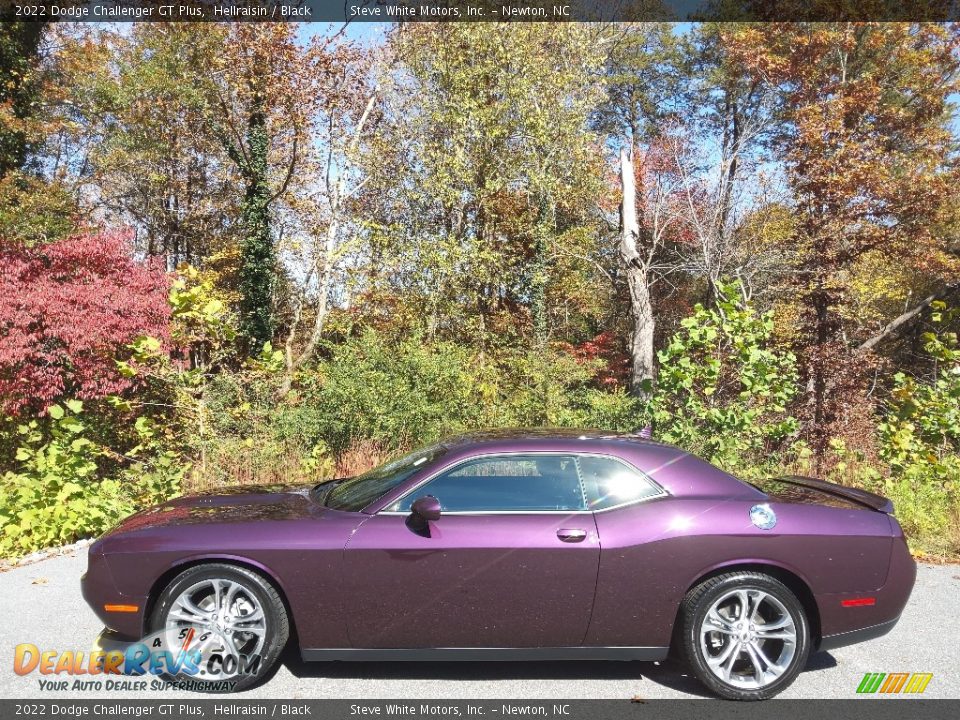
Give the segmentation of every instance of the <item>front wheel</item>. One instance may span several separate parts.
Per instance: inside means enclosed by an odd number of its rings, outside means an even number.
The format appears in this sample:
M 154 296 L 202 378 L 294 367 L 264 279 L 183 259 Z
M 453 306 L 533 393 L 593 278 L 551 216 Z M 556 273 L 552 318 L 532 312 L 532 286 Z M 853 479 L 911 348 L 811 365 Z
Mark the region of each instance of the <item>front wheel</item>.
M 171 657 L 187 657 L 191 662 L 179 665 L 180 670 L 165 674 L 168 680 L 185 683 L 187 687 L 203 692 L 239 691 L 256 684 L 270 671 L 284 647 L 289 636 L 289 626 L 284 604 L 274 587 L 259 575 L 244 568 L 220 563 L 194 566 L 177 576 L 162 592 L 151 615 L 151 630 L 161 639 L 160 646 L 177 651 Z
M 787 587 L 771 576 L 750 572 L 734 572 L 708 579 L 690 591 L 683 602 L 681 610 L 681 650 L 688 665 L 702 683 L 720 697 L 737 700 L 760 700 L 775 696 L 791 684 L 805 665 L 810 651 L 809 624 L 801 604 Z

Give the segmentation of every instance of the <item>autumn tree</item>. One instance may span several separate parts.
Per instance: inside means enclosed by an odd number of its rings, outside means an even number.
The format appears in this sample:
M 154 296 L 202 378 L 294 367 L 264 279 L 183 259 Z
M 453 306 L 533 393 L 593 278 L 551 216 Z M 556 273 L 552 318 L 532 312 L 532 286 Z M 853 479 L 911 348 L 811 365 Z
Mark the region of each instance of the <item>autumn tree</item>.
M 64 127 L 57 114 L 65 99 L 66 85 L 60 71 L 60 59 L 48 51 L 49 22 L 0 22 L 0 155 L 0 238 L 33 244 L 59 238 L 73 231 L 75 225 L 76 203 L 73 195 L 55 172 L 47 172 L 53 157 L 48 146 L 48 139 Z
M 380 116 L 381 91 L 378 85 L 378 72 L 390 61 L 384 52 L 368 52 L 348 42 L 318 42 L 312 50 L 318 61 L 314 66 L 317 95 L 314 114 L 310 120 L 313 130 L 311 147 L 304 148 L 305 160 L 303 186 L 297 197 L 289 202 L 297 226 L 290 229 L 284 248 L 304 274 L 292 289 L 291 310 L 284 347 L 285 373 L 280 395 L 289 393 L 295 373 L 315 357 L 324 331 L 338 281 L 343 279 L 338 270 L 361 231 L 359 195 L 368 179 L 361 167 L 362 150 L 375 130 Z
M 601 175 L 599 140 L 587 132 L 587 118 L 598 97 L 595 75 L 601 60 L 585 29 L 575 25 L 512 24 L 492 27 L 467 24 L 404 25 L 391 38 L 400 63 L 384 103 L 382 131 L 366 151 L 365 171 L 371 176 L 363 198 L 371 203 L 368 283 L 375 290 L 403 289 L 409 301 L 417 302 L 429 336 L 443 332 L 488 342 L 497 334 L 522 334 L 531 346 L 543 347 L 559 305 L 586 300 L 569 298 L 555 271 L 558 266 L 575 267 L 575 272 L 592 273 L 597 238 L 594 214 Z
M 100 210 L 108 222 L 136 227 L 138 246 L 150 256 L 162 256 L 170 269 L 183 262 L 202 266 L 213 253 L 229 253 L 237 238 L 240 199 L 236 190 L 239 178 L 221 143 L 210 132 L 205 120 L 214 97 L 213 84 L 205 72 L 224 47 L 224 30 L 217 25 L 146 23 L 133 25 L 128 32 L 120 33 L 98 28 L 65 40 L 62 53 L 76 65 L 72 75 L 73 103 L 81 112 L 92 142 L 87 155 L 87 185 L 95 188 Z
M 683 266 L 694 278 L 706 280 L 708 300 L 715 298 L 717 285 L 725 278 L 735 278 L 745 298 L 751 297 L 757 267 L 765 258 L 750 241 L 756 232 L 762 232 L 756 222 L 766 215 L 756 210 L 783 200 L 777 185 L 764 175 L 764 166 L 769 160 L 764 153 L 765 143 L 775 127 L 776 92 L 768 83 L 746 71 L 739 56 L 728 48 L 729 38 L 737 33 L 738 25 L 708 23 L 695 27 L 683 47 L 684 57 L 680 67 L 690 78 L 683 93 L 677 95 L 681 105 L 677 120 L 683 132 L 670 144 L 682 187 L 687 225 L 691 232 L 691 241 L 683 256 Z M 753 234 L 744 232 L 742 226 L 748 213 L 754 223 Z M 767 261 L 765 271 L 772 272 L 772 263 Z
M 620 154 L 621 221 L 619 252 L 629 293 L 632 327 L 628 345 L 631 357 L 630 387 L 634 395 L 649 398 L 656 376 L 654 346 L 657 321 L 654 306 L 654 288 L 675 265 L 671 258 L 671 250 L 688 238 L 683 180 L 671 148 L 679 139 L 666 134 L 644 147 L 621 147 Z
M 240 325 L 252 353 L 274 339 L 278 308 L 286 304 L 278 295 L 284 228 L 298 226 L 296 221 L 282 222 L 300 212 L 294 201 L 310 181 L 319 110 L 327 90 L 319 82 L 338 67 L 338 56 L 327 48 L 331 40 L 320 37 L 313 43 L 301 43 L 295 26 L 288 24 L 205 24 L 151 23 L 134 27 L 131 33 L 104 33 L 100 36 L 114 61 L 92 69 L 74 85 L 91 96 L 85 120 L 102 134 L 91 151 L 92 183 L 109 218 L 136 226 L 147 253 L 164 255 L 170 268 L 183 261 L 202 266 L 215 261 L 218 276 L 228 278 L 239 305 Z
M 931 24 L 837 24 L 775 24 L 741 27 L 729 43 L 732 50 L 756 79 L 773 84 L 781 95 L 782 128 L 777 141 L 792 194 L 796 222 L 790 239 L 800 256 L 794 277 L 802 308 L 800 334 L 796 339 L 806 383 L 805 416 L 817 448 L 823 450 L 829 437 L 847 432 L 864 421 L 862 404 L 865 356 L 855 348 L 866 339 L 850 320 L 851 267 L 871 251 L 912 263 L 943 244 L 937 233 L 957 181 L 949 119 L 949 97 L 957 91 L 958 33 L 954 26 Z

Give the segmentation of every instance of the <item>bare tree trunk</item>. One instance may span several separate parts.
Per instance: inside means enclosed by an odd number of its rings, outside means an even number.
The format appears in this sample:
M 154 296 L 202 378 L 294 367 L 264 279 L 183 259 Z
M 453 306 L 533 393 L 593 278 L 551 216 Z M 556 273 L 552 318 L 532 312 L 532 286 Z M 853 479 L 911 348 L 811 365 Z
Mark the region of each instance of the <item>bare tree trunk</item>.
M 928 296 L 910 309 L 891 321 L 876 335 L 870 338 L 858 346 L 854 352 L 863 352 L 871 349 L 883 340 L 898 331 L 900 327 L 908 323 L 936 300 L 945 297 L 960 288 L 960 283 L 948 285 L 944 290 Z
M 319 279 L 318 304 L 312 332 L 308 342 L 301 355 L 299 364 L 302 364 L 311 358 L 315 352 L 322 335 L 329 308 L 329 299 L 332 283 L 338 232 L 340 227 L 340 222 L 338 218 L 328 226 L 322 261 L 322 267 Z
M 627 272 L 627 276 L 631 299 L 631 316 L 633 324 L 630 342 L 631 364 L 631 392 L 636 396 L 643 398 L 648 396 L 655 376 L 654 359 L 654 339 L 655 321 L 646 270 L 630 266 Z
M 321 339 L 329 309 L 329 297 L 331 291 L 338 231 L 340 227 L 340 220 L 336 217 L 329 224 L 322 254 L 320 259 L 318 297 L 316 313 L 312 330 L 306 345 L 298 357 L 294 355 L 294 347 L 297 331 L 301 323 L 305 299 L 301 297 L 296 306 L 290 332 L 286 340 L 284 353 L 285 361 L 285 374 L 277 395 L 282 398 L 286 396 L 291 390 L 295 372 L 314 355 Z
M 634 167 L 631 150 L 625 147 L 620 152 L 622 198 L 621 207 L 621 228 L 620 255 L 625 266 L 630 293 L 632 328 L 630 339 L 631 367 L 630 385 L 632 394 L 642 398 L 649 395 L 651 384 L 655 377 L 654 358 L 654 336 L 655 324 L 650 291 L 650 276 L 648 254 L 641 253 L 639 246 L 641 234 L 637 211 Z

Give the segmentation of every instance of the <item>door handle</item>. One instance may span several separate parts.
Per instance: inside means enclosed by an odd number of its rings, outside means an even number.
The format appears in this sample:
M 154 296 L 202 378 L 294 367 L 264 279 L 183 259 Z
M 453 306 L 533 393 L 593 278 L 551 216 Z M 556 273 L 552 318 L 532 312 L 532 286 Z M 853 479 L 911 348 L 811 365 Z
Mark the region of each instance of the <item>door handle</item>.
M 585 530 L 579 529 L 562 528 L 557 531 L 558 538 L 564 542 L 581 542 L 585 539 L 587 534 Z

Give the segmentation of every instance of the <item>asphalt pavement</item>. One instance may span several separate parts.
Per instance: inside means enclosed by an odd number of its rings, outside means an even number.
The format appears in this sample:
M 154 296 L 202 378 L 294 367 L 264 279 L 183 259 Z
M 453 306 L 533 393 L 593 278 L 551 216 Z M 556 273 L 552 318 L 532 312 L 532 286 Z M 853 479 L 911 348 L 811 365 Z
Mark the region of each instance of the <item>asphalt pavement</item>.
M 701 685 L 676 663 L 602 662 L 375 663 L 303 663 L 295 652 L 288 651 L 280 668 L 267 683 L 235 696 L 239 699 L 318 699 L 322 698 L 393 699 L 485 699 L 694 698 L 707 696 Z M 887 636 L 866 643 L 812 656 L 807 668 L 781 698 L 852 698 L 866 672 L 915 672 L 934 673 L 923 697 L 960 698 L 960 624 L 957 620 L 957 603 L 960 596 L 960 566 L 920 565 L 914 593 L 899 624 Z M 19 643 L 32 643 L 42 650 L 80 650 L 92 648 L 103 627 L 81 598 L 79 580 L 86 567 L 86 548 L 0 573 L 0 597 L 4 620 L 0 625 L 0 699 L 61 698 L 200 699 L 187 691 L 96 692 L 40 690 L 38 672 L 20 677 L 13 672 L 14 647 Z

